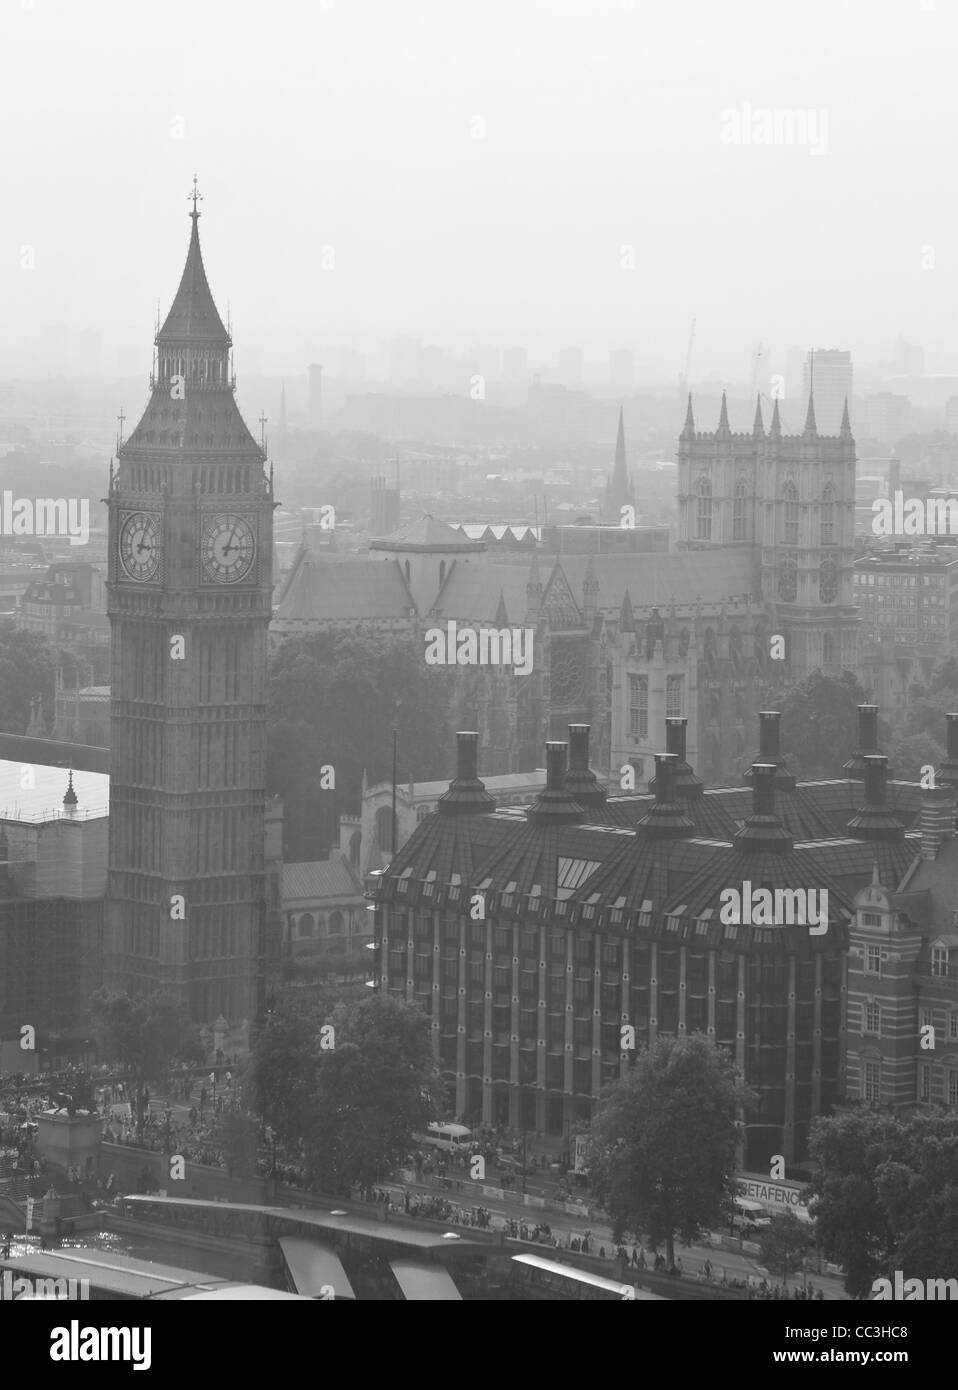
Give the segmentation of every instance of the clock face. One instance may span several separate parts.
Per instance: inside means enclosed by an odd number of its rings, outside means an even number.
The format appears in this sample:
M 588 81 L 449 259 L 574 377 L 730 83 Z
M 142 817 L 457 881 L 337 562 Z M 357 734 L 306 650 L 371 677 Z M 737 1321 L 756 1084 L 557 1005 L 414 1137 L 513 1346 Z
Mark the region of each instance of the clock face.
M 141 512 L 135 512 L 125 517 L 120 528 L 118 545 L 120 562 L 127 577 L 135 581 L 144 582 L 152 580 L 156 577 L 159 567 L 159 528 L 157 515 Z
M 228 584 L 241 581 L 250 571 L 255 557 L 255 539 L 252 526 L 247 519 L 236 515 L 214 515 L 203 519 L 201 534 L 201 561 L 205 578 L 214 583 Z

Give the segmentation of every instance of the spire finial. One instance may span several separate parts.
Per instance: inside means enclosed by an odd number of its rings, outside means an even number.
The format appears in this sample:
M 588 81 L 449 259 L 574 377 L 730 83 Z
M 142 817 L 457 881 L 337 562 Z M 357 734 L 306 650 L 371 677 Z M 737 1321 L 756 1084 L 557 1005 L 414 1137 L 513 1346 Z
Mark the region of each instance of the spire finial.
M 722 437 L 730 435 L 726 392 L 723 389 L 720 415 L 717 433 L 717 436 Z
M 192 192 L 189 196 L 192 200 L 193 207 L 190 216 L 195 221 L 201 215 L 197 207 L 198 201 L 202 201 L 203 195 L 199 193 L 197 176 L 194 172 Z
M 72 773 L 72 768 L 69 772 L 68 787 L 63 798 L 63 806 L 70 808 L 75 807 L 79 801 L 73 786 Z

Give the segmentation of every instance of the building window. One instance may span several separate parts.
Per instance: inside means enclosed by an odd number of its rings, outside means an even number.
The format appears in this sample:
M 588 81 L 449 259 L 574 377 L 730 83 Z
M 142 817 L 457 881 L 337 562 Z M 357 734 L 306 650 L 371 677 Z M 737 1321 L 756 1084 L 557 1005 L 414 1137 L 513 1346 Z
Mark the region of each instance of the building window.
M 342 911 L 335 910 L 330 914 L 328 934 L 332 936 L 344 935 L 344 921 Z
M 958 1039 L 958 1010 L 953 1010 L 949 1013 L 948 1022 L 948 1034 L 949 1040 L 954 1040 Z
M 869 1101 L 878 1101 L 881 1097 L 881 1063 L 876 1061 L 864 1061 L 862 1068 L 862 1079 L 861 1088 L 862 1098 Z
M 861 915 L 861 924 L 866 927 L 881 927 L 882 923 L 882 918 L 880 913 L 864 912 Z M 868 947 L 869 951 L 879 948 Z
M 794 602 L 797 594 L 797 561 L 792 557 L 786 557 L 780 565 L 778 579 L 778 597 L 785 602 Z
M 797 490 L 793 483 L 787 483 L 783 491 L 784 509 L 784 542 L 786 546 L 797 546 L 798 542 L 799 522 L 799 499 Z
M 947 948 L 941 947 L 934 947 L 932 950 L 932 975 L 947 978 L 949 975 L 949 952 Z
M 958 1106 L 958 1070 L 951 1068 L 948 1072 L 948 1104 L 951 1108 Z
M 696 488 L 697 505 L 696 520 L 696 538 L 702 540 L 710 540 L 712 531 L 712 507 L 711 484 L 708 478 L 699 478 Z
M 630 676 L 629 680 L 630 696 L 630 734 L 632 738 L 646 738 L 648 733 L 648 678 L 644 676 Z
M 930 1063 L 921 1063 L 919 1066 L 919 1100 L 926 1102 L 931 1100 L 932 1086 L 932 1069 Z
M 666 702 L 666 717 L 682 717 L 683 686 L 684 678 L 680 675 L 669 675 L 667 679 Z
M 746 491 L 747 487 L 746 480 L 741 477 L 736 481 L 733 504 L 733 540 L 747 540 L 746 523 Z
M 834 543 L 834 522 L 835 500 L 834 490 L 829 483 L 824 490 L 821 507 L 821 545 L 830 545 Z
M 879 946 L 867 945 L 865 955 L 865 973 L 881 976 L 881 952 Z M 877 917 L 877 914 L 863 914 L 863 920 L 873 915 Z
M 922 1028 L 932 1028 L 934 1025 L 934 1014 L 932 1009 L 928 1008 L 922 1008 L 920 1012 L 920 1020 Z
M 311 938 L 314 934 L 314 919 L 311 913 L 300 914 L 298 922 L 299 934 L 300 938 Z
M 865 1032 L 875 1034 L 880 1034 L 881 1028 L 881 1015 L 880 1006 L 876 1003 L 867 1003 L 865 1009 Z
M 833 561 L 826 559 L 822 564 L 820 570 L 819 588 L 820 592 L 820 602 L 824 604 L 834 603 L 838 594 L 838 572 Z

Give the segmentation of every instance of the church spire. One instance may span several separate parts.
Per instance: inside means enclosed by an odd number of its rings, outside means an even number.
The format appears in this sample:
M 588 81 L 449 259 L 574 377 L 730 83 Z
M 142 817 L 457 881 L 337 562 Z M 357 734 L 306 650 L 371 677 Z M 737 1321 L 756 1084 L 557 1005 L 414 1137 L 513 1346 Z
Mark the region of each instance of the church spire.
M 779 405 L 779 401 L 777 396 L 774 401 L 773 411 L 769 434 L 769 438 L 775 440 L 780 440 L 782 436 Z
M 804 429 L 804 436 L 813 438 L 817 436 L 817 430 L 814 406 L 814 397 L 813 390 L 810 389 L 809 394 L 807 411 Z
M 753 438 L 763 438 L 765 434 L 761 406 L 761 397 L 759 393 L 756 400 L 756 407 L 753 428 Z
M 186 263 L 177 292 L 165 321 L 156 338 L 157 344 L 170 343 L 191 343 L 228 346 L 231 340 L 215 305 L 206 275 L 199 241 L 198 220 L 201 215 L 196 204 L 202 197 L 197 188 L 196 175 L 190 196 L 193 206 L 189 214 L 192 225 Z
M 620 404 L 614 462 L 611 484 L 611 499 L 616 503 L 626 502 L 631 496 L 631 492 L 626 453 L 624 426 L 624 410 Z
M 688 396 L 687 410 L 684 427 L 680 435 L 680 439 L 685 440 L 694 440 L 695 436 L 695 426 L 691 392 Z
M 848 407 L 848 399 L 846 394 L 844 400 L 843 411 L 840 428 L 840 438 L 849 439 L 852 437 Z
M 716 438 L 729 438 L 731 433 L 729 426 L 726 392 L 723 389 L 720 417 L 716 434 Z

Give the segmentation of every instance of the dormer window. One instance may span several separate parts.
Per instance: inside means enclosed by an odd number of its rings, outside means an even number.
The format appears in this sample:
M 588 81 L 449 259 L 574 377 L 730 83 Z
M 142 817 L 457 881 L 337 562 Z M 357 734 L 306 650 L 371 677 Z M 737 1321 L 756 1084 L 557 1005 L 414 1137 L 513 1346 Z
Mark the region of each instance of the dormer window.
M 949 978 L 949 952 L 948 948 L 941 946 L 932 947 L 931 970 L 932 975 L 942 978 Z
M 874 912 L 861 912 L 861 925 L 864 927 L 874 927 L 881 928 L 882 924 L 882 914 Z

